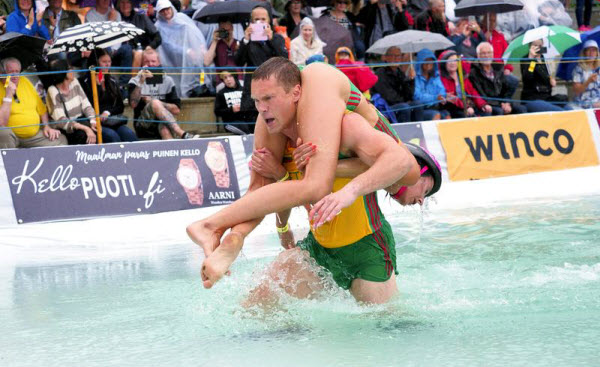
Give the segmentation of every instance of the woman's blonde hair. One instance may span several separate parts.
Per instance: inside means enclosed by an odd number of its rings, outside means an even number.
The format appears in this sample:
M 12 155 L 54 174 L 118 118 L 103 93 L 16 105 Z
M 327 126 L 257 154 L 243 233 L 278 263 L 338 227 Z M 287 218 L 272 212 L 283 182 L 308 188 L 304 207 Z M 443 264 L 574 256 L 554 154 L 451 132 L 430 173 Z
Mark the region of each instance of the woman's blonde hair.
M 588 48 L 582 48 L 579 55 L 581 59 L 578 60 L 578 65 L 584 70 L 593 70 L 599 67 L 600 67 L 600 51 L 596 47 L 597 55 L 595 59 L 588 59 L 585 55 L 585 50 Z M 590 48 L 596 48 L 594 47 L 587 47 Z

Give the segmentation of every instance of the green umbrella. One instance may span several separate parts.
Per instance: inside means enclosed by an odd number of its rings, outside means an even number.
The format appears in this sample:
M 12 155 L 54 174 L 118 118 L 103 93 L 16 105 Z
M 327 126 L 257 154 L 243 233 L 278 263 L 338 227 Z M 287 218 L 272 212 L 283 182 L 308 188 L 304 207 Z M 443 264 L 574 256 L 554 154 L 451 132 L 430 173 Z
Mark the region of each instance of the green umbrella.
M 560 55 L 574 45 L 581 43 L 580 33 L 568 27 L 557 25 L 553 26 L 542 26 L 528 31 L 511 42 L 503 55 L 503 59 L 511 63 L 518 63 L 520 58 L 525 58 L 529 53 L 529 44 L 536 40 L 545 39 L 544 43 L 547 47 L 546 58 L 551 58 Z

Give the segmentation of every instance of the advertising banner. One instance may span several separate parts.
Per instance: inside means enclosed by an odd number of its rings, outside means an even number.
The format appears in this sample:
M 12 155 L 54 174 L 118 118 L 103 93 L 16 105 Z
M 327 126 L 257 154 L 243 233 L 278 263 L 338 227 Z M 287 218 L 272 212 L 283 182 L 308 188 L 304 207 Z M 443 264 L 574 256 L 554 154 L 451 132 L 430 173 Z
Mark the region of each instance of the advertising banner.
M 405 143 L 412 143 L 420 146 L 424 148 L 427 148 L 422 128 L 420 123 L 403 123 L 401 124 L 396 124 L 392 125 L 392 126 L 400 138 L 401 141 Z
M 124 144 L 86 145 L 55 148 L 43 148 L 3 150 L 2 156 L 13 201 L 17 222 L 22 223 L 63 219 L 142 213 L 153 213 L 228 204 L 240 197 L 239 187 L 228 139 L 210 139 L 178 140 Z
M 455 181 L 487 178 L 598 165 L 598 158 L 585 111 L 568 112 L 549 114 L 499 116 L 443 123 L 438 123 L 437 126 L 442 144 L 447 156 L 449 178 Z

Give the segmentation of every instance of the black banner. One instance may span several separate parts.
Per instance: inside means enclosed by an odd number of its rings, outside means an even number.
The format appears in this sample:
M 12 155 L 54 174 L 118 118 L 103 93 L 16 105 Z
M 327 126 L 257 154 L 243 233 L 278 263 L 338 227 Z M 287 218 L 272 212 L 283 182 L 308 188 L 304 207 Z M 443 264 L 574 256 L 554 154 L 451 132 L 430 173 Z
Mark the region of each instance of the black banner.
M 238 199 L 240 195 L 234 163 L 228 139 L 196 139 L 116 144 L 6 150 L 1 151 L 13 200 L 16 217 L 19 223 L 139 213 L 153 213 L 228 204 Z

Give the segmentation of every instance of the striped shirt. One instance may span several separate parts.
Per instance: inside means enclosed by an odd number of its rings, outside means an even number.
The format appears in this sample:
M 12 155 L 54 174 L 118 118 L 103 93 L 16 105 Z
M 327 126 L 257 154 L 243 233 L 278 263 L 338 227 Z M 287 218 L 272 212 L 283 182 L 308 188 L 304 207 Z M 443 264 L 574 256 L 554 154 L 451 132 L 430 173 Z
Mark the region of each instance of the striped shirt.
M 77 79 L 74 79 L 69 86 L 69 93 L 66 95 L 62 95 L 56 86 L 49 87 L 46 102 L 50 116 L 53 121 L 61 121 L 56 127 L 63 129 L 69 133 L 73 131 L 72 123 L 77 118 L 85 116 L 91 119 L 95 117 L 95 112 Z M 76 122 L 82 122 L 80 120 Z

